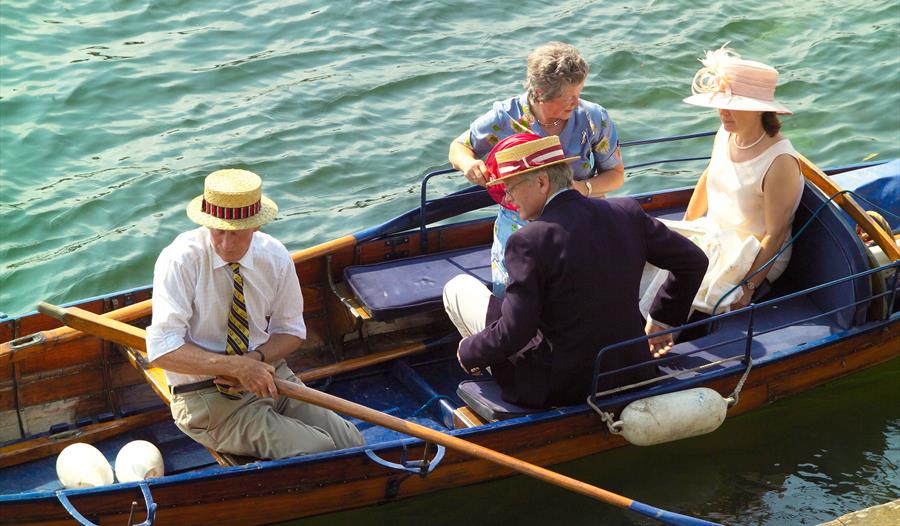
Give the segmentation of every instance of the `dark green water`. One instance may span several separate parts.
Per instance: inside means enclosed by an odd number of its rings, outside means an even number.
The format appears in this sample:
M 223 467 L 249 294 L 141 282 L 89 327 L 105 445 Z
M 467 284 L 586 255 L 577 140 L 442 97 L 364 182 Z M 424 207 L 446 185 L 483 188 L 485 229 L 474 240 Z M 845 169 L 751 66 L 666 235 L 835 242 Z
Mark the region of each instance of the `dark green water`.
M 263 175 L 266 191 L 281 206 L 278 220 L 265 228 L 294 250 L 374 225 L 415 206 L 422 174 L 445 163 L 448 142 L 493 101 L 520 92 L 527 50 L 550 39 L 566 40 L 579 48 L 593 67 L 582 96 L 608 107 L 623 140 L 711 130 L 717 126 L 716 113 L 681 104 L 702 52 L 728 41 L 746 57 L 764 60 L 782 71 L 779 98 L 796 111 L 783 128 L 798 149 L 823 167 L 900 157 L 900 4 L 894 1 L 702 2 L 691 0 L 648 2 L 356 2 L 177 0 L 90 2 L 3 0 L 0 4 L 0 311 L 12 315 L 30 311 L 39 299 L 59 303 L 149 283 L 156 254 L 178 233 L 191 227 L 183 208 L 201 189 L 204 175 L 222 167 L 245 167 Z M 849 433 L 824 416 L 821 423 L 804 420 L 805 408 L 791 404 L 774 406 L 758 420 L 762 456 L 751 465 L 782 467 L 757 473 L 741 467 L 748 458 L 748 432 L 724 431 L 712 439 L 672 447 L 670 455 L 697 461 L 666 468 L 662 453 L 628 450 L 570 466 L 571 473 L 588 476 L 612 463 L 629 476 L 615 480 L 591 479 L 646 502 L 702 512 L 715 509 L 746 524 L 785 524 L 800 491 L 811 516 L 823 518 L 854 506 L 829 487 L 858 486 L 856 470 L 823 471 Z M 466 511 L 472 499 L 498 523 L 514 516 L 517 522 L 617 522 L 601 508 L 517 479 L 360 513 L 376 521 L 416 515 L 426 522 Z M 864 437 L 845 448 L 884 476 L 879 491 L 867 491 L 864 503 L 897 494 L 898 415 L 847 409 L 867 422 L 851 428 Z M 693 184 L 703 166 L 664 166 L 628 172 L 621 194 Z M 655 157 L 707 153 L 708 143 L 697 142 L 692 151 L 672 146 L 623 151 L 626 165 Z M 897 384 L 895 376 L 858 385 L 863 394 Z M 829 451 L 806 465 L 800 443 Z M 461 179 L 444 178 L 435 184 L 435 193 L 459 188 Z M 810 406 L 832 403 L 812 395 Z M 831 397 L 849 400 L 850 394 L 835 390 Z

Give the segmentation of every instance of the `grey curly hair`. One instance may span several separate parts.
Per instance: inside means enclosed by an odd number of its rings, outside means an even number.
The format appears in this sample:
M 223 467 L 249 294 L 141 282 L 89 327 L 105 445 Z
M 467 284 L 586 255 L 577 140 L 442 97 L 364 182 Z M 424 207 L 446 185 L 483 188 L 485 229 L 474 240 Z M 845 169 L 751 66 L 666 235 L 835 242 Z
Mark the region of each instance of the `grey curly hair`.
M 530 98 L 538 102 L 550 100 L 559 96 L 564 82 L 570 84 L 581 84 L 586 78 L 589 71 L 589 66 L 574 46 L 559 42 L 550 42 L 534 49 L 527 58 L 527 72 L 525 86 Z M 536 94 L 538 89 L 543 93 L 540 97 Z

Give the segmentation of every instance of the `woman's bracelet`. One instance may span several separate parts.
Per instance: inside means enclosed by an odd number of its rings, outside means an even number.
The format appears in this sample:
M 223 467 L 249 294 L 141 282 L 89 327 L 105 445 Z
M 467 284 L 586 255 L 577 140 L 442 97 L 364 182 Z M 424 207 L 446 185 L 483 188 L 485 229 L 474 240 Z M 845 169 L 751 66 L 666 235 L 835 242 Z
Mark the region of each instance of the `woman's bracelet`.
M 592 186 L 590 181 L 588 180 L 586 180 L 584 181 L 587 188 L 587 192 L 586 196 L 589 198 L 592 192 Z
M 260 361 L 263 362 L 267 361 L 263 352 L 257 348 L 249 352 L 255 352 L 259 354 L 261 359 Z

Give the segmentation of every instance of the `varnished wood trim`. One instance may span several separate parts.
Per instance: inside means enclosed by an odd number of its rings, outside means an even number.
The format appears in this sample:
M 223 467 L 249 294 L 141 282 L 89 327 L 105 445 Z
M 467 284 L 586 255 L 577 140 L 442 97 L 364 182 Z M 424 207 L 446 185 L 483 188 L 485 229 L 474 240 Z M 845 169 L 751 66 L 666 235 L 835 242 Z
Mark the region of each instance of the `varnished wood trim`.
M 172 418 L 168 408 L 160 408 L 106 422 L 91 424 L 68 431 L 49 436 L 41 437 L 0 447 L 0 468 L 16 465 L 52 455 L 58 453 L 67 446 L 76 442 L 93 443 L 139 428 Z
M 336 251 L 347 248 L 353 248 L 356 244 L 356 238 L 352 235 L 348 235 L 305 249 L 295 252 L 291 255 L 295 264 L 305 261 L 317 258 Z
M 854 219 L 859 226 L 871 237 L 892 261 L 900 260 L 900 251 L 894 241 L 892 233 L 888 233 L 881 229 L 865 211 L 858 204 L 850 195 L 843 194 L 833 200 Z M 800 162 L 801 171 L 805 177 L 825 193 L 828 198 L 842 190 L 822 171 L 804 156 L 797 154 Z

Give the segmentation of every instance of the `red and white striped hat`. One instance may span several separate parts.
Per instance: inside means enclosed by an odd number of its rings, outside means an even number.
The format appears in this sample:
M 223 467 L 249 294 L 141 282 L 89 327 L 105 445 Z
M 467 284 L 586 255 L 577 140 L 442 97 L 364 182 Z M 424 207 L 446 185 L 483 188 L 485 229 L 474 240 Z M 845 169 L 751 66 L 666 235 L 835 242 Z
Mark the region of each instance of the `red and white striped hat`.
M 243 230 L 257 227 L 269 222 L 276 217 L 278 208 L 274 202 L 261 194 L 262 179 L 253 172 L 237 169 L 226 169 L 213 172 L 205 178 L 204 193 L 191 201 L 187 208 L 187 216 L 197 224 L 220 230 Z
M 566 162 L 579 158 L 575 156 L 566 158 L 557 135 L 552 135 L 547 137 L 539 138 L 516 144 L 498 151 L 494 152 L 497 165 L 497 178 L 488 182 L 486 186 L 493 186 L 504 182 L 509 178 L 545 168 L 552 165 Z

